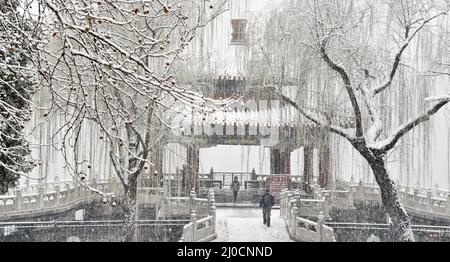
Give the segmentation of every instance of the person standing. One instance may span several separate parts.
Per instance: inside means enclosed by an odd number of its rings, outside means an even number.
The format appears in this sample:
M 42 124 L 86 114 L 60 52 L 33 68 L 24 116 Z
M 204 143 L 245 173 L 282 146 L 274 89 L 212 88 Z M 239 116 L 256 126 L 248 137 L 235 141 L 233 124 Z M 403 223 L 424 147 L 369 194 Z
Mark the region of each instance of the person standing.
M 265 193 L 261 196 L 260 203 L 260 208 L 264 209 L 263 210 L 263 223 L 269 227 L 270 227 L 270 223 L 271 219 L 270 218 L 271 214 L 271 210 L 273 206 L 275 203 L 275 199 L 273 195 L 271 194 L 269 189 L 266 189 Z
M 233 192 L 233 203 L 236 203 L 237 201 L 238 192 L 240 189 L 240 183 L 237 176 L 235 176 L 230 188 Z

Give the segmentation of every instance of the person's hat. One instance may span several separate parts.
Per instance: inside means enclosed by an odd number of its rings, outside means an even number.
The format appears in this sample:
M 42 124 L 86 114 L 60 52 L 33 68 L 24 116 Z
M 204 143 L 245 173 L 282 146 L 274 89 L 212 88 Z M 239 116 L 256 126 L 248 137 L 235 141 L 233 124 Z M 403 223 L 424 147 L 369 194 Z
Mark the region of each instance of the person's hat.
M 236 176 L 235 175 L 234 180 L 237 180 L 239 178 Z

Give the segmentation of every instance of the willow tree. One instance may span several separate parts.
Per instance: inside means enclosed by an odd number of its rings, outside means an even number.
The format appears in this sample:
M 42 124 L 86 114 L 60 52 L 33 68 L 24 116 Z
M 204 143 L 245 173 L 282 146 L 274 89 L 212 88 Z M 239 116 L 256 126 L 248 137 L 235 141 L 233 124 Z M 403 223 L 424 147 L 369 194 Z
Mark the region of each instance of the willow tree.
M 222 11 L 225 1 L 216 1 L 218 5 L 208 4 L 203 1 L 163 0 L 122 1 L 118 0 L 40 0 L 39 8 L 42 19 L 42 25 L 49 41 L 40 45 L 39 51 L 40 63 L 38 69 L 41 81 L 51 99 L 47 116 L 52 112 L 64 116 L 65 122 L 59 131 L 63 133 L 61 144 L 68 163 L 75 163 L 67 167 L 76 181 L 88 188 L 86 175 L 83 169 L 86 164 L 76 151 L 83 125 L 95 123 L 99 137 L 109 145 L 109 154 L 115 173 L 123 185 L 124 191 L 123 205 L 125 214 L 124 241 L 133 241 L 135 233 L 137 183 L 139 175 L 150 165 L 157 164 L 150 162 L 149 158 L 154 146 L 161 138 L 162 128 L 173 128 L 164 121 L 165 112 L 184 106 L 197 110 L 207 111 L 227 101 L 218 102 L 210 100 L 191 90 L 189 86 L 177 83 L 176 78 L 171 69 L 183 55 L 187 46 L 195 38 L 197 29 L 202 27 Z M 105 193 L 93 188 L 89 189 L 105 197 Z
M 283 79 L 298 75 L 299 71 L 310 73 L 329 80 L 325 90 L 311 90 L 322 96 L 332 93 L 342 98 L 338 104 L 341 117 L 353 119 L 354 127 L 350 128 L 343 126 L 326 112 L 306 110 L 303 103 L 282 93 L 280 88 L 278 94 L 286 103 L 293 106 L 307 119 L 316 125 L 347 140 L 361 155 L 368 162 L 377 183 L 380 187 L 382 202 L 393 223 L 396 238 L 400 241 L 415 241 L 409 217 L 400 200 L 398 191 L 387 167 L 387 159 L 389 154 L 404 136 L 416 127 L 427 121 L 450 101 L 448 96 L 430 97 L 422 97 L 423 104 L 429 107 L 421 113 L 388 131 L 389 125 L 385 115 L 386 97 L 398 81 L 398 74 L 402 67 L 411 67 L 402 64 L 405 54 L 418 36 L 430 25 L 447 15 L 449 6 L 448 1 L 386 1 L 382 2 L 365 0 L 357 1 L 324 1 L 313 0 L 300 2 L 290 1 L 273 16 L 267 27 L 273 31 L 268 34 L 282 42 L 283 49 L 272 41 L 261 42 L 262 58 L 272 64 L 281 60 L 280 64 L 276 64 L 274 72 L 284 77 L 273 77 L 275 86 L 283 85 Z M 386 23 L 386 10 L 392 23 Z M 328 109 L 331 113 L 336 114 L 334 107 Z M 302 81 L 299 85 L 308 85 L 308 81 Z M 283 57 L 290 62 L 284 63 Z

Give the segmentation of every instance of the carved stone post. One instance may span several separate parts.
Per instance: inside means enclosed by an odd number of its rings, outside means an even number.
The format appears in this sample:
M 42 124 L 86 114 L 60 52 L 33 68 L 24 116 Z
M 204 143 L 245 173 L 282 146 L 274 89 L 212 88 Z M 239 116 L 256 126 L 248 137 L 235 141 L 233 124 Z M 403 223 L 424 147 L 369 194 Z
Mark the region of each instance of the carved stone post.
M 432 189 L 428 189 L 427 194 L 427 205 L 426 209 L 428 210 L 432 210 L 433 203 L 432 202 L 432 196 L 433 194 Z
M 298 214 L 299 210 L 297 206 L 297 204 L 294 204 L 290 215 L 291 219 L 290 220 L 291 224 L 290 225 L 293 236 L 294 235 L 296 234 L 296 218 Z
M 449 215 L 450 215 L 450 193 L 447 194 L 446 207 L 446 214 Z
M 350 187 L 349 189 L 348 200 L 348 204 L 350 207 L 353 206 L 354 202 L 354 198 L 353 193 L 354 195 L 353 187 Z
M 365 199 L 364 196 L 364 187 L 363 182 L 364 181 L 360 180 L 357 188 L 357 199 Z
M 329 212 L 331 208 L 332 204 L 332 199 L 331 201 L 330 193 L 325 193 L 324 196 L 324 200 L 325 200 L 324 202 L 323 211 L 321 211 L 324 215 L 328 217 L 329 216 Z
M 212 222 L 214 230 L 214 233 L 217 233 L 215 232 L 216 230 L 216 208 L 213 204 L 210 209 L 211 209 L 211 214 L 213 218 L 212 217 Z
M 23 200 L 22 193 L 22 188 L 21 190 L 20 188 L 15 191 L 16 198 L 14 204 L 15 202 L 15 211 L 21 211 L 22 209 Z
M 196 196 L 195 192 L 196 191 L 192 190 L 189 197 L 189 210 L 195 210 L 195 204 L 194 199 Z
M 44 208 L 44 189 L 42 185 L 43 184 L 39 184 L 38 189 L 38 198 L 39 206 L 40 208 Z
M 64 186 L 66 192 L 65 193 L 65 200 L 62 202 L 66 203 L 71 201 L 70 197 L 71 199 L 70 185 L 69 183 L 65 183 Z
M 195 242 L 196 242 L 197 225 L 197 216 L 195 212 L 195 210 L 192 210 L 190 219 L 192 223 L 193 227 L 192 225 L 192 241 Z
M 60 187 L 59 182 L 55 184 L 55 205 L 58 206 L 60 205 Z
M 168 198 L 165 197 L 165 189 L 163 188 L 159 188 L 156 192 L 157 199 L 156 204 L 156 211 L 159 217 L 161 214 L 165 216 L 168 212 L 167 208 L 169 205 L 168 200 L 169 202 Z
M 324 232 L 325 218 L 322 212 L 321 211 L 318 217 L 318 223 L 317 221 L 319 232 L 319 242 L 324 242 Z
M 413 203 L 413 207 L 416 207 L 418 202 L 417 203 L 419 191 L 418 187 L 415 187 L 414 189 L 414 193 L 413 193 L 414 195 L 412 203 Z

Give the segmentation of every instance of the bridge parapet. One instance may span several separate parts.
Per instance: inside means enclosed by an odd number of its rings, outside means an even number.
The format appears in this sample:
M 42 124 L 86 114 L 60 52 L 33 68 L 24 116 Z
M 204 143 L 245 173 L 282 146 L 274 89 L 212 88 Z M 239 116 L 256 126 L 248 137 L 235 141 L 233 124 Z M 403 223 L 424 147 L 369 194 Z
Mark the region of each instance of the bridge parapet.
M 16 188 L 13 192 L 15 193 L 0 196 L 0 217 L 7 219 L 10 217 L 16 217 L 29 214 L 42 214 L 56 212 L 60 210 L 64 210 L 78 204 L 88 201 L 92 201 L 95 195 L 91 190 L 75 181 L 63 181 L 54 183 L 50 186 L 46 185 L 32 188 Z M 110 189 L 118 188 L 110 181 L 91 181 L 87 184 L 90 188 L 106 192 L 117 192 Z
M 430 217 L 437 217 L 450 220 L 450 195 L 448 191 L 429 188 L 398 186 L 398 191 L 400 198 L 406 209 L 412 212 Z M 365 201 L 375 201 L 381 204 L 381 193 L 379 187 L 376 185 L 365 185 L 361 184 L 349 186 L 352 193 L 352 197 L 354 200 Z
M 297 241 L 320 242 L 335 242 L 334 232 L 332 228 L 325 225 L 325 217 L 322 211 L 319 212 L 318 221 L 316 222 L 300 217 L 302 211 L 297 205 L 297 203 L 303 204 L 299 196 L 295 196 L 291 191 L 283 190 L 280 195 L 280 214 L 286 222 L 291 238 Z M 315 200 L 307 199 L 303 203 L 314 203 L 315 210 L 317 210 L 324 207 L 325 201 L 323 200 Z
M 183 227 L 183 234 L 179 242 L 207 242 L 212 240 L 217 237 L 216 232 L 216 210 L 214 196 L 214 191 L 210 189 L 207 199 L 200 199 L 195 197 L 195 192 L 192 193 L 188 201 L 192 204 L 188 206 L 193 209 L 190 214 L 190 218 L 191 222 Z
M 414 187 L 399 186 L 398 191 L 400 198 L 406 209 L 414 213 L 420 214 L 429 217 L 436 217 L 450 220 L 450 195 L 448 191 L 438 189 Z M 367 202 L 373 202 L 382 204 L 380 187 L 377 185 L 369 185 L 360 183 L 351 185 L 348 190 L 326 190 L 322 189 L 316 185 L 311 185 L 311 189 L 314 199 L 325 199 L 326 202 L 324 212 L 326 215 L 331 207 L 345 209 L 354 208 L 353 204 L 358 201 Z M 302 206 L 299 202 L 298 206 L 301 210 Z M 320 208 L 316 207 L 316 214 Z

